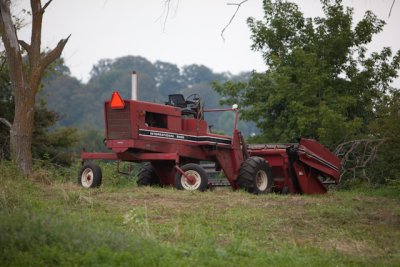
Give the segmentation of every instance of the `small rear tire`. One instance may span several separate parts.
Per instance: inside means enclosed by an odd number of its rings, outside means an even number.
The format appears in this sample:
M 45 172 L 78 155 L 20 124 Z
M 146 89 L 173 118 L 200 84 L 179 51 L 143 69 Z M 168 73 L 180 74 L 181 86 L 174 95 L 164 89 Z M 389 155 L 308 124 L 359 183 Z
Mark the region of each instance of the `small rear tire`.
M 98 187 L 101 185 L 102 181 L 102 172 L 100 167 L 94 163 L 92 162 L 88 162 L 83 165 L 79 173 L 78 180 L 78 184 L 85 188 L 93 188 Z
M 196 190 L 200 191 L 204 191 L 207 189 L 208 185 L 208 176 L 204 168 L 197 164 L 191 163 L 190 163 L 181 167 L 181 168 L 185 174 L 185 175 L 189 177 L 187 178 L 178 171 L 177 172 L 175 176 L 175 185 L 177 189 L 182 190 L 187 190 L 192 191 Z
M 151 163 L 149 162 L 148 162 L 144 164 L 139 171 L 137 181 L 137 185 L 138 187 L 145 186 L 159 186 L 161 185 L 160 180 L 156 174 L 154 169 Z
M 260 157 L 254 156 L 244 161 L 241 166 L 239 170 L 238 178 L 237 182 L 240 188 L 244 188 L 248 192 L 256 194 L 263 194 L 271 192 L 273 182 L 271 172 L 267 161 Z

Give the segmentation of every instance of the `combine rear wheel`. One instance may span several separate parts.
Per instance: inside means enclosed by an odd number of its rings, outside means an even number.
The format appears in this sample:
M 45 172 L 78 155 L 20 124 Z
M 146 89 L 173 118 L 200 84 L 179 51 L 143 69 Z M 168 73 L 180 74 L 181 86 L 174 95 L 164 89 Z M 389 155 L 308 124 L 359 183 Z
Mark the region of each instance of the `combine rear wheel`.
M 237 182 L 240 187 L 246 189 L 248 192 L 256 194 L 262 194 L 270 192 L 272 187 L 272 178 L 270 169 L 267 162 L 263 158 L 254 156 L 249 158 L 244 162 L 242 164 L 240 168 Z
M 177 189 L 182 190 L 188 190 L 193 191 L 195 190 L 204 191 L 207 189 L 208 183 L 208 176 L 205 170 L 200 165 L 192 163 L 190 163 L 181 167 L 186 176 L 182 175 L 178 170 L 175 176 L 175 185 Z
M 83 165 L 79 173 L 78 180 L 78 184 L 85 188 L 91 188 L 98 187 L 101 185 L 102 179 L 102 173 L 100 167 L 92 162 L 88 162 Z
M 160 180 L 156 174 L 152 165 L 150 162 L 146 162 L 139 171 L 138 177 L 137 180 L 137 185 L 140 186 L 155 186 L 155 185 L 159 186 L 160 184 Z

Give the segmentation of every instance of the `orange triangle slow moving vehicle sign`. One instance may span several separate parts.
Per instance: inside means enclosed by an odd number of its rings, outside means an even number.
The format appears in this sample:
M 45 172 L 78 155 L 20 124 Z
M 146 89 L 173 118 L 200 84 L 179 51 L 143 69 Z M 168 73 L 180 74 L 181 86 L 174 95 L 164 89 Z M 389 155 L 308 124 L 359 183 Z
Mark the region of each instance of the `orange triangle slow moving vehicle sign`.
M 124 101 L 123 100 L 119 94 L 118 92 L 113 92 L 110 102 L 110 107 L 113 109 L 123 109 L 125 105 Z

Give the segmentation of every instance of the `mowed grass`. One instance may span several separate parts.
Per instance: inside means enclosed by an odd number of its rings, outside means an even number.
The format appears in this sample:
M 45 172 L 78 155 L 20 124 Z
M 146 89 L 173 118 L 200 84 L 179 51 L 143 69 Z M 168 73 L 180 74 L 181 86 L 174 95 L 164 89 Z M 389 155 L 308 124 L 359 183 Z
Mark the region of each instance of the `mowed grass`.
M 278 195 L 274 194 L 259 196 L 223 188 L 202 193 L 196 192 L 178 191 L 172 188 L 137 188 L 132 181 L 119 177 L 124 182 L 111 183 L 111 172 L 105 172 L 104 185 L 98 189 L 90 190 L 81 188 L 75 184 L 75 170 L 56 175 L 51 171 L 39 169 L 28 179 L 22 178 L 10 164 L 2 162 L 0 166 L 0 266 L 400 266 L 400 193 L 398 187 L 388 187 L 375 190 L 336 191 L 320 196 L 290 195 Z

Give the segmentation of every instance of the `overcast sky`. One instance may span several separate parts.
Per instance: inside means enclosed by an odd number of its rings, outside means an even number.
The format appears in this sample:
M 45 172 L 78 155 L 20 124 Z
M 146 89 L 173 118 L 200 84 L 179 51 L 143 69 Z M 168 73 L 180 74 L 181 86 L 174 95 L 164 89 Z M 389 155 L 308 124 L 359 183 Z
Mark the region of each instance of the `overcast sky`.
M 264 71 L 265 66 L 259 53 L 251 51 L 250 33 L 245 20 L 250 16 L 261 19 L 263 15 L 262 8 L 262 0 L 250 0 L 243 4 L 232 23 L 224 33 L 225 41 L 221 38 L 221 31 L 227 24 L 237 8 L 226 3 L 238 3 L 243 0 L 172 0 L 168 16 L 166 20 L 165 0 L 54 0 L 46 11 L 43 23 L 43 46 L 54 47 L 60 39 L 72 35 L 64 51 L 63 56 L 73 75 L 83 81 L 88 80 L 91 67 L 101 59 L 114 58 L 129 55 L 142 56 L 153 62 L 160 60 L 176 64 L 180 67 L 191 64 L 202 64 L 217 72 L 223 72 L 228 71 L 234 73 L 251 70 Z M 369 9 L 387 22 L 384 32 L 375 37 L 371 46 L 371 51 L 378 51 L 384 46 L 389 46 L 396 50 L 400 49 L 399 29 L 400 25 L 400 2 L 395 3 L 390 18 L 388 16 L 392 0 L 344 0 L 343 4 L 354 7 L 356 22 L 360 19 L 365 11 Z M 319 0 L 298 0 L 297 2 L 305 16 L 321 16 L 322 12 Z M 13 10 L 19 10 L 23 7 L 29 9 L 29 0 L 19 0 Z M 21 33 L 20 38 L 25 39 L 29 38 L 28 25 Z M 394 85 L 400 87 L 399 78 Z

